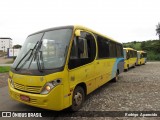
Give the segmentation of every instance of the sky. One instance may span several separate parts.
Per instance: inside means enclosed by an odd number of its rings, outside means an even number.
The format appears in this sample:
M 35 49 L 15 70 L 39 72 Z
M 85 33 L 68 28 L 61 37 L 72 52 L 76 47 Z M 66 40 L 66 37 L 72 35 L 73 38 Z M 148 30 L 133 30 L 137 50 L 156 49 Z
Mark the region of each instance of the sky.
M 98 32 L 108 36 L 122 43 L 134 41 L 144 41 L 149 40 L 158 39 L 158 37 L 155 30 L 157 25 L 160 21 L 160 0 L 4 0 L 0 2 L 0 37 L 10 37 L 13 41 L 13 45 L 18 44 L 22 45 L 29 34 L 45 29 L 59 26 L 72 25 L 76 24 L 77 25 L 82 25 L 86 27 L 90 28 Z

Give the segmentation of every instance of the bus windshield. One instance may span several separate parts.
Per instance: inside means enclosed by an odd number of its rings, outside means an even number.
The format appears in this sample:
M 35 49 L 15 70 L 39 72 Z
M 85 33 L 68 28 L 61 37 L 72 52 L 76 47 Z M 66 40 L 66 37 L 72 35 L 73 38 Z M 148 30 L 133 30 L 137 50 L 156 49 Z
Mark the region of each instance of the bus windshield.
M 48 31 L 35 34 L 29 36 L 26 40 L 20 52 L 12 66 L 12 68 L 25 69 L 38 69 L 38 65 L 42 65 L 43 63 L 43 69 L 52 69 L 59 68 L 64 66 L 70 40 L 72 35 L 72 29 L 58 29 L 56 30 Z M 36 63 L 39 62 L 39 64 Z

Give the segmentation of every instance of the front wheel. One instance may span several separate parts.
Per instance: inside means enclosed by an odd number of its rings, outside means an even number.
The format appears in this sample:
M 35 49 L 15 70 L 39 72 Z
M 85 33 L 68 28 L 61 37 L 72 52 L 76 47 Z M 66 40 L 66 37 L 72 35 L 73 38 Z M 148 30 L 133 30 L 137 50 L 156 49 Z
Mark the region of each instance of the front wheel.
M 84 90 L 81 86 L 77 86 L 74 91 L 73 94 L 72 99 L 72 103 L 71 108 L 70 106 L 71 111 L 77 111 L 81 108 L 83 103 L 85 99 L 85 95 Z

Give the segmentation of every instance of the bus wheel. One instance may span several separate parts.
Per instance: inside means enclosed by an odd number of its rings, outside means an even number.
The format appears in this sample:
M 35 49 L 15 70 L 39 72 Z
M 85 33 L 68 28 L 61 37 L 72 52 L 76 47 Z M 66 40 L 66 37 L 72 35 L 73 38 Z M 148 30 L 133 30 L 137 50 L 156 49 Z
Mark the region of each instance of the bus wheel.
M 134 69 L 136 66 L 136 62 L 133 66 Z
M 127 64 L 127 69 L 126 67 L 125 72 L 127 72 L 129 68 Z
M 77 111 L 81 108 L 84 101 L 85 97 L 84 89 L 80 86 L 77 86 L 74 91 L 73 93 L 72 100 L 71 111 Z
M 110 81 L 114 82 L 117 82 L 118 80 L 118 73 L 117 72 L 115 78 L 114 78 Z

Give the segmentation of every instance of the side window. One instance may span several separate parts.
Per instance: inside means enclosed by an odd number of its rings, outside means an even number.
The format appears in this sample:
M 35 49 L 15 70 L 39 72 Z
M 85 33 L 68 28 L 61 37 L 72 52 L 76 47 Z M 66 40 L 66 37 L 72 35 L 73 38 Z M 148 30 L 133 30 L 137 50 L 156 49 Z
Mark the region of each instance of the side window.
M 123 50 L 122 45 L 118 44 L 116 44 L 117 52 L 117 57 L 123 57 Z
M 110 52 L 110 56 L 111 58 L 115 58 L 117 56 L 116 53 L 117 55 L 116 50 L 116 44 L 114 42 L 110 42 L 109 46 L 110 44 L 109 48 Z
M 127 57 L 128 59 L 132 57 L 131 56 L 130 50 L 128 50 L 127 55 Z
M 74 42 L 73 40 L 71 51 L 70 53 L 69 66 L 68 65 L 69 69 L 71 69 L 87 64 L 93 61 L 95 57 L 96 53 L 96 47 L 95 40 L 92 34 L 91 34 L 87 32 L 81 32 L 81 36 L 79 37 L 74 37 Z
M 133 52 L 134 51 L 130 50 L 130 57 L 133 58 Z
M 98 51 L 98 58 L 108 58 L 109 56 L 109 41 L 108 40 L 103 38 L 104 37 L 98 36 L 97 37 Z
M 133 52 L 135 53 L 134 57 L 137 57 L 137 51 Z

